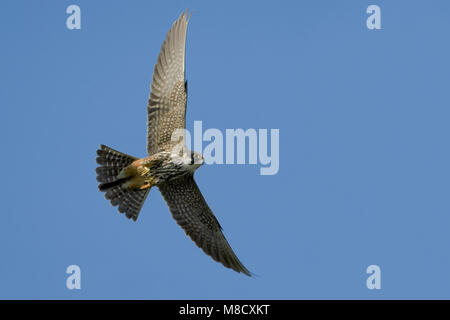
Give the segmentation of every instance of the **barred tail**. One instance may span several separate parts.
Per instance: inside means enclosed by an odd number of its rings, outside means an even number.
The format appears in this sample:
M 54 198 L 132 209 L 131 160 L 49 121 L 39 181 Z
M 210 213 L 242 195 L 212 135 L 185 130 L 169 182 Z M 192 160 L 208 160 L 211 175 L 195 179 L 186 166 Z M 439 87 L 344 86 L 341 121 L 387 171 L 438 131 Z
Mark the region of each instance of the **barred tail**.
M 99 190 L 105 192 L 105 198 L 111 201 L 112 206 L 118 205 L 118 212 L 125 213 L 126 217 L 136 221 L 137 218 L 150 189 L 138 189 L 130 190 L 122 188 L 122 183 L 127 181 L 129 178 L 116 179 L 122 169 L 126 167 L 138 158 L 136 158 L 120 152 L 101 144 L 101 148 L 97 152 L 96 162 L 101 165 L 96 168 L 97 177 L 97 181 L 100 182 L 99 186 Z
M 101 183 L 100 182 L 99 187 L 98 185 L 100 191 L 107 191 L 107 190 L 119 185 L 120 185 L 125 182 L 129 180 L 129 178 L 122 178 L 114 181 Z

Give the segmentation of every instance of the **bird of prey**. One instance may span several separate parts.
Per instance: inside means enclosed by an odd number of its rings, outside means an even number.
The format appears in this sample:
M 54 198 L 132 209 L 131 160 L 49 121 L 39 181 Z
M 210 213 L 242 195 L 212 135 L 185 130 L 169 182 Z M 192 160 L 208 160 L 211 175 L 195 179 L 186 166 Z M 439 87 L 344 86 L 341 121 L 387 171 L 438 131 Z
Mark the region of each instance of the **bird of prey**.
M 186 11 L 174 22 L 163 43 L 154 69 L 147 109 L 148 113 L 147 146 L 148 157 L 138 158 L 125 154 L 103 145 L 97 151 L 96 161 L 100 165 L 96 170 L 99 190 L 105 193 L 105 198 L 122 213 L 127 217 L 136 221 L 151 187 L 157 186 L 166 202 L 175 220 L 184 230 L 187 235 L 207 254 L 226 267 L 250 276 L 251 274 L 236 256 L 223 234 L 221 226 L 203 197 L 193 177 L 194 173 L 205 161 L 200 153 L 188 150 L 185 146 L 185 136 L 181 135 L 178 140 L 173 138 L 178 129 L 184 130 L 187 98 L 187 83 L 185 79 L 185 47 L 186 35 L 189 18 Z M 183 148 L 176 148 L 182 144 Z

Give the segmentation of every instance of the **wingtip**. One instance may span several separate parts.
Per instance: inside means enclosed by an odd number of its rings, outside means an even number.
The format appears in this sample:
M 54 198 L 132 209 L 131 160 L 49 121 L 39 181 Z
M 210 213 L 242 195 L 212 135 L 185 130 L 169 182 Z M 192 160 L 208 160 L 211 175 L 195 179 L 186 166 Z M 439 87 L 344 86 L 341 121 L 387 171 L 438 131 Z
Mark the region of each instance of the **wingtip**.
M 248 275 L 250 277 L 254 279 L 257 278 L 261 277 L 262 276 L 258 274 L 250 271 L 248 270 L 246 271 L 250 274 L 245 274 Z
M 235 270 L 237 271 L 244 274 L 245 275 L 249 277 L 253 277 L 257 275 L 256 274 L 250 271 L 241 263 L 240 262 L 239 270 Z
M 189 9 L 190 8 L 186 9 L 186 11 L 181 14 L 181 18 L 182 16 L 185 20 L 187 24 L 188 23 L 191 17 L 193 12 L 192 9 L 190 12 Z

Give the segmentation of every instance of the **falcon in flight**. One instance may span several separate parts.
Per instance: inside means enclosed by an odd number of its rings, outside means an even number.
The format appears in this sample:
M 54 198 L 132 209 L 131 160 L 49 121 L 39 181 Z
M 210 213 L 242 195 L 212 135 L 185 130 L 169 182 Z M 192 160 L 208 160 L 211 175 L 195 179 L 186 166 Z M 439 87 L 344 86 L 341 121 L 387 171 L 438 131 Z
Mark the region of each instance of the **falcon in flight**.
M 180 129 L 184 131 L 187 96 L 187 83 L 185 79 L 185 47 L 186 35 L 189 18 L 186 11 L 174 22 L 163 43 L 154 69 L 148 106 L 147 157 L 138 158 L 125 154 L 103 145 L 97 151 L 97 162 L 100 166 L 96 168 L 99 191 L 105 192 L 105 198 L 109 200 L 113 206 L 118 206 L 119 213 L 125 213 L 126 217 L 136 221 L 151 187 L 157 186 L 165 200 L 175 220 L 184 230 L 187 235 L 208 255 L 226 267 L 250 276 L 251 274 L 236 256 L 223 234 L 221 226 L 203 197 L 193 177 L 194 173 L 204 162 L 201 154 L 186 149 L 184 134 L 179 135 L 178 140 L 173 138 Z

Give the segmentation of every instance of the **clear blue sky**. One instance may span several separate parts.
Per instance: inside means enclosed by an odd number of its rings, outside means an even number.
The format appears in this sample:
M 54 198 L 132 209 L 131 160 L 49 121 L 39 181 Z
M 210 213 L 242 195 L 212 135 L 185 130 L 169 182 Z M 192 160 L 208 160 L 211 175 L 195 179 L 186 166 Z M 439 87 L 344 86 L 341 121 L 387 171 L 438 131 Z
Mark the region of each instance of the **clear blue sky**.
M 0 133 L 1 139 L 0 298 L 63 298 L 214 299 L 393 298 L 450 298 L 450 148 L 450 101 L 449 94 L 450 72 L 450 1 L 437 1 L 270 1 L 0 1 Z M 133 155 L 145 157 L 146 107 L 152 73 L 159 49 L 171 24 L 187 7 L 193 11 L 187 38 L 187 77 L 189 81 L 188 128 L 201 119 L 205 128 L 280 128 L 280 172 L 273 176 L 261 176 L 257 165 L 215 165 L 201 167 L 195 176 L 204 195 L 220 221 L 231 244 L 245 265 L 260 277 L 249 278 L 224 268 L 201 252 L 174 221 L 157 189 L 152 190 L 137 223 L 128 220 L 107 202 L 97 188 L 95 153 L 101 143 Z M 66 290 L 66 268 L 73 263 L 82 267 L 82 290 Z M 72 3 L 82 7 L 82 30 L 66 29 L 66 9 Z M 381 291 L 366 289 L 366 267 L 373 264 L 381 266 Z M 366 8 L 373 3 L 381 7 L 382 30 L 368 30 Z

